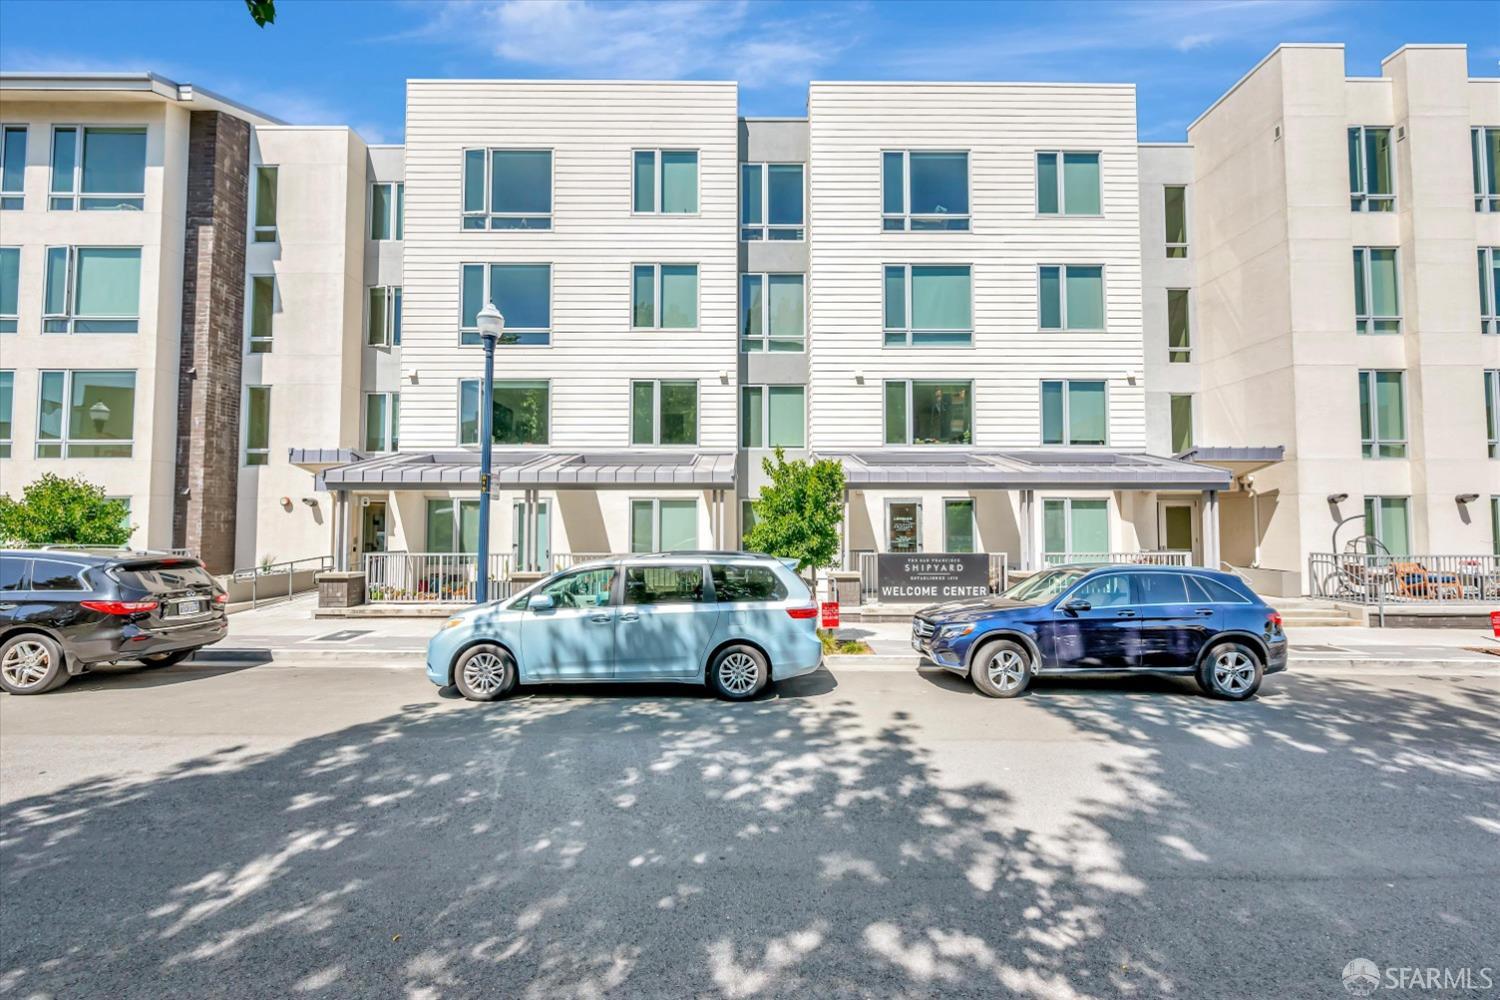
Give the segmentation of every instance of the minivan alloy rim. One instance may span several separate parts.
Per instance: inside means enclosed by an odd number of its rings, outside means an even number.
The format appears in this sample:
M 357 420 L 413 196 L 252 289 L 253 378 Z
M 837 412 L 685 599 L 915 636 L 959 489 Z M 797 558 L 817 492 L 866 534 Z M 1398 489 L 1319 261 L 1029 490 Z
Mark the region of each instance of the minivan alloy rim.
M 23 640 L 9 649 L 0 663 L 0 671 L 9 682 L 19 688 L 29 688 L 41 682 L 51 665 L 49 652 L 42 643 L 31 640 Z
M 467 685 L 476 692 L 488 695 L 499 691 L 502 685 L 505 673 L 505 665 L 500 656 L 491 652 L 480 652 L 470 658 L 464 665 L 463 676 Z
M 1020 655 L 1013 650 L 1002 650 L 990 658 L 987 665 L 987 670 L 990 681 L 1003 691 L 1012 690 L 1020 686 L 1025 676 L 1025 664 Z
M 735 652 L 726 656 L 719 666 L 718 673 L 720 683 L 728 691 L 734 694 L 745 694 L 754 689 L 758 673 L 757 665 L 752 657 L 745 653 Z
M 1254 677 L 1254 663 L 1239 650 L 1229 650 L 1219 654 L 1214 661 L 1213 673 L 1215 684 L 1222 690 L 1231 694 L 1240 694 L 1249 689 Z

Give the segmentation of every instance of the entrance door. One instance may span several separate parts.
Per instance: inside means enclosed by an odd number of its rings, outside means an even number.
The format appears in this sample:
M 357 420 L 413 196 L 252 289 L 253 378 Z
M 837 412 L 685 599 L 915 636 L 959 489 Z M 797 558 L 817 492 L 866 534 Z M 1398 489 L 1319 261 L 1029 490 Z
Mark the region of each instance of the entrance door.
M 1194 553 L 1193 562 L 1197 562 L 1197 548 L 1193 520 L 1194 508 L 1193 504 L 1173 503 L 1162 503 L 1160 508 L 1161 516 L 1160 536 L 1163 548 L 1175 551 L 1185 551 Z
M 915 553 L 921 551 L 921 505 L 919 501 L 911 500 L 892 500 L 887 502 L 886 511 L 887 516 L 886 535 L 888 552 L 897 553 Z
M 387 551 L 387 507 L 384 501 L 371 500 L 361 504 L 360 553 L 383 552 Z

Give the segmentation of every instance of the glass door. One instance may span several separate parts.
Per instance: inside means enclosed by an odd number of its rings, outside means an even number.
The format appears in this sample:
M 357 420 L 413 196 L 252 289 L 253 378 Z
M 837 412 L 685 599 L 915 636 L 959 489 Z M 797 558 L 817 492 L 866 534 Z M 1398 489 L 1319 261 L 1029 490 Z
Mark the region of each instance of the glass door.
M 361 507 L 360 553 L 386 552 L 387 544 L 387 534 L 386 523 L 387 509 L 384 501 L 365 500 Z
M 915 553 L 921 550 L 920 539 L 921 503 L 914 500 L 892 500 L 887 502 L 887 551 L 894 553 Z

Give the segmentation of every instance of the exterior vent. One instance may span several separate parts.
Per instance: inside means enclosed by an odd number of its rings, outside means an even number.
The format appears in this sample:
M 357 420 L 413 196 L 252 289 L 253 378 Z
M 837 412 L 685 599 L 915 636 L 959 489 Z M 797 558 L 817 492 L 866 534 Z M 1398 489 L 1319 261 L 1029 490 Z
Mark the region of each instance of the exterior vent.
M 1396 129 L 1396 141 L 1400 142 L 1406 139 L 1406 125 L 1398 125 Z
M 1282 134 L 1282 127 L 1280 123 L 1277 123 L 1273 128 L 1273 141 L 1280 141 Z

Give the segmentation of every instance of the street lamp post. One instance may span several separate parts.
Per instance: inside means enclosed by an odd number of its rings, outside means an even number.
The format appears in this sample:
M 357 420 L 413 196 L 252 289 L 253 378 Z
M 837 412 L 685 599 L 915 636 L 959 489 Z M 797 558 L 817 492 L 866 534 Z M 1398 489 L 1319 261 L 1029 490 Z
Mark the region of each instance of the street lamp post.
M 493 303 L 486 303 L 479 312 L 477 321 L 484 348 L 484 375 L 480 390 L 480 435 L 481 449 L 480 472 L 480 499 L 478 523 L 478 568 L 476 586 L 476 603 L 487 603 L 489 590 L 488 581 L 490 509 L 490 486 L 492 462 L 493 405 L 492 392 L 495 346 L 504 333 L 504 318 Z

